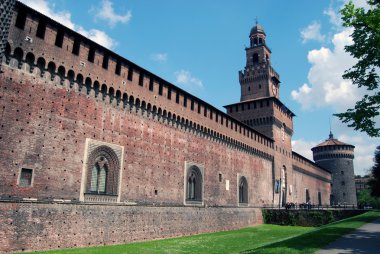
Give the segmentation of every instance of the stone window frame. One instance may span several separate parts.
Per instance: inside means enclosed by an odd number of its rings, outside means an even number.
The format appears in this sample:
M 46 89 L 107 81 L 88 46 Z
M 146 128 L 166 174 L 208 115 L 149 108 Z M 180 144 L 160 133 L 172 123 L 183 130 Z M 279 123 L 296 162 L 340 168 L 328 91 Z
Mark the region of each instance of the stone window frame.
M 116 203 L 120 203 L 122 180 L 122 173 L 124 158 L 124 147 L 119 145 L 114 144 L 86 138 L 84 151 L 84 155 L 82 173 L 80 194 L 79 201 L 84 202 Z M 113 171 L 113 175 L 109 176 L 113 182 L 113 186 L 108 186 L 108 189 L 106 189 L 105 193 L 93 193 L 89 191 L 90 186 L 91 182 L 91 176 L 90 176 L 93 162 L 95 163 L 97 158 L 101 156 L 105 156 L 110 164 L 109 167 L 115 167 Z M 117 158 L 114 158 L 116 154 Z
M 236 187 L 237 193 L 237 202 L 238 206 L 248 206 L 249 204 L 249 184 L 248 177 L 245 175 L 241 174 L 237 174 L 237 185 L 236 183 L 237 189 Z M 244 179 L 246 183 L 246 200 L 242 200 L 245 201 L 247 202 L 241 202 L 240 195 L 240 188 L 241 180 Z
M 200 164 L 192 162 L 185 162 L 184 171 L 184 185 L 183 183 L 184 189 L 184 196 L 183 201 L 185 206 L 204 206 L 204 191 L 205 181 L 204 166 Z M 188 197 L 188 179 L 190 172 L 195 166 L 199 171 L 199 173 L 201 177 L 202 182 L 201 183 L 201 190 L 200 192 L 201 198 L 197 200 L 189 200 Z
M 34 186 L 35 169 L 34 169 L 30 167 L 21 167 L 19 170 L 19 172 L 17 180 L 17 185 L 21 188 L 30 188 Z M 20 182 L 23 169 L 31 170 L 32 172 L 31 181 L 30 185 L 26 186 L 27 185 L 20 185 L 21 181 Z

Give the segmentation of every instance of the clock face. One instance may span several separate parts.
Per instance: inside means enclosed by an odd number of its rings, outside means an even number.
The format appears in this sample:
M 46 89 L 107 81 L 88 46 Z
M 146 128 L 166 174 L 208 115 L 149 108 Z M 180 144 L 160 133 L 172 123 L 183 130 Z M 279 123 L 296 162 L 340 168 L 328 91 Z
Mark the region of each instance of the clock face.
M 277 88 L 275 84 L 272 84 L 272 90 L 274 95 L 276 96 L 277 94 Z

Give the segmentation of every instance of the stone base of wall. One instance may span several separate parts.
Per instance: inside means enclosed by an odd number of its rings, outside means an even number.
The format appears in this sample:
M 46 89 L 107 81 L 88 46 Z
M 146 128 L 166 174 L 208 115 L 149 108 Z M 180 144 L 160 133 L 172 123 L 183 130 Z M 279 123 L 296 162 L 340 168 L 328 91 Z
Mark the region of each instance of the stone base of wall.
M 177 206 L 166 207 L 90 204 L 17 203 L 11 202 L 0 202 L 0 253 L 69 248 L 117 244 L 130 242 L 197 234 L 201 233 L 236 229 L 262 223 L 261 208 L 239 207 L 185 207 Z

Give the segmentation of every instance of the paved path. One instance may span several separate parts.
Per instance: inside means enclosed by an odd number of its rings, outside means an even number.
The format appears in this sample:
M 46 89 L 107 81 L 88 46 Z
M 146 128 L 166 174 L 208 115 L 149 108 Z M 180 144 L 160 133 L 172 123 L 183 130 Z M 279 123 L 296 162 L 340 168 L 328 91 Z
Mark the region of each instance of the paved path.
M 345 235 L 341 238 L 334 242 L 326 246 L 315 254 L 345 254 L 349 253 L 356 254 L 373 254 L 380 254 L 380 218 L 370 223 L 364 225 L 353 232 L 353 233 Z

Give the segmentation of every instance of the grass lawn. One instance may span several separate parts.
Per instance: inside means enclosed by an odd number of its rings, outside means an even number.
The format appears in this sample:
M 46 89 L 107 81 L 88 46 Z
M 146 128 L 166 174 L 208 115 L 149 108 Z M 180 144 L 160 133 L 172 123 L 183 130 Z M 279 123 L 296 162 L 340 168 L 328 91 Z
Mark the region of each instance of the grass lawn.
M 254 253 L 313 253 L 320 248 L 340 237 L 342 235 L 348 233 L 366 223 L 380 217 L 380 212 L 369 212 L 364 214 L 323 226 L 318 228 L 291 226 L 261 225 L 237 230 L 192 236 L 128 244 L 86 248 L 60 250 L 40 253 L 71 253 L 75 254 L 86 253 L 168 253 L 243 253 L 247 254 Z

